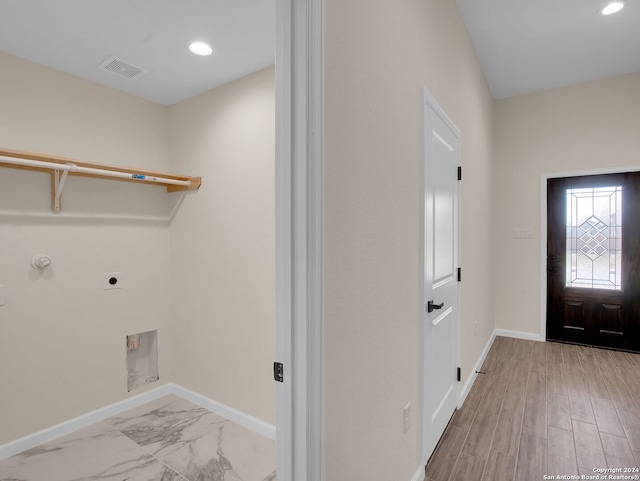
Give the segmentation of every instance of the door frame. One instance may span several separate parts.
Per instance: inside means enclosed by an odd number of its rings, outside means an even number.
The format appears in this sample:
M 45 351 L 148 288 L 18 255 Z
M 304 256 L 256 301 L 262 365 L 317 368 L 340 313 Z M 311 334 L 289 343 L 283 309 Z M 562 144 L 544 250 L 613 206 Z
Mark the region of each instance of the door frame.
M 640 165 L 631 166 L 590 169 L 560 172 L 546 173 L 541 173 L 541 213 L 540 236 L 540 322 L 538 341 L 546 341 L 547 337 L 547 331 L 546 327 L 547 317 L 547 274 L 546 270 L 547 262 L 547 237 L 548 233 L 547 228 L 547 212 L 548 208 L 547 201 L 547 180 L 552 178 L 573 177 L 607 174 L 613 174 L 640 171 Z
M 323 186 L 322 171 L 324 68 L 324 0 L 276 0 L 276 293 L 276 361 L 283 364 L 284 381 L 276 383 L 276 419 L 277 475 L 279 481 L 324 481 L 323 314 Z
M 457 165 L 462 166 L 461 148 L 462 144 L 461 132 L 427 89 L 423 86 L 423 149 L 421 163 L 422 176 L 421 187 L 420 228 L 420 304 L 419 308 L 422 331 L 422 351 L 420 372 L 422 381 L 421 386 L 421 464 L 426 466 L 429 456 L 425 435 L 426 429 L 426 372 L 425 368 L 427 356 L 424 349 L 426 338 L 424 311 L 428 300 L 425 296 L 425 287 L 424 283 L 425 273 L 425 209 L 424 200 L 426 192 L 426 139 L 424 135 L 426 124 L 426 109 L 431 108 L 457 136 L 458 140 Z M 461 325 L 462 285 L 458 281 L 457 296 L 458 309 L 455 318 L 455 336 L 457 341 L 454 355 L 457 365 L 461 367 Z M 458 266 L 462 264 L 461 255 L 461 191 L 460 184 L 458 184 L 457 195 L 457 256 Z M 461 395 L 462 391 L 458 382 L 457 397 L 457 406 L 460 407 Z

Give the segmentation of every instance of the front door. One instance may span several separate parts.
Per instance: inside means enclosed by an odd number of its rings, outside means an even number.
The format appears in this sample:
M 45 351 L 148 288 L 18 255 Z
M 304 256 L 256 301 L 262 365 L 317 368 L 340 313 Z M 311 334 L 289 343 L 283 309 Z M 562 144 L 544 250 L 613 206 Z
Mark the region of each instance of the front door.
M 639 321 L 640 307 L 640 218 L 638 211 L 640 204 L 640 173 L 612 174 L 548 179 L 547 190 L 548 225 L 547 254 L 547 339 L 636 351 L 640 351 Z
M 460 133 L 455 126 L 428 95 L 425 103 L 424 198 L 424 309 L 423 316 L 424 340 L 423 447 L 424 460 L 428 459 L 445 429 L 459 401 L 460 391 L 457 373 L 459 354 L 459 333 L 458 256 L 459 204 L 458 174 Z

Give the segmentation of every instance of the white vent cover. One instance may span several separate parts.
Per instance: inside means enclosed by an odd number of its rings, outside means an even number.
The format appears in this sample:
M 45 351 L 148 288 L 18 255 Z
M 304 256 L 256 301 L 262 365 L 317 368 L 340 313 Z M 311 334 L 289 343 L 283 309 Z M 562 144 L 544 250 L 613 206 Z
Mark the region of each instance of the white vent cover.
M 147 71 L 141 68 L 132 65 L 114 57 L 110 57 L 98 66 L 99 68 L 104 71 L 132 80 L 136 79 L 144 75 Z

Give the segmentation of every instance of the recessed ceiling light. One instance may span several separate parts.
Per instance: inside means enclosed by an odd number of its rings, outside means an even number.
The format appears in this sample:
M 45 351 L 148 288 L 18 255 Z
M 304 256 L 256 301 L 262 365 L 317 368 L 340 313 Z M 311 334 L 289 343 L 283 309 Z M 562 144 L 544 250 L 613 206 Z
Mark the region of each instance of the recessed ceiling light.
M 603 9 L 602 7 L 601 14 L 604 15 L 610 15 L 618 12 L 623 9 L 625 5 L 624 2 L 620 1 L 614 1 L 607 4 Z
M 205 56 L 211 55 L 214 51 L 214 47 L 210 43 L 203 41 L 195 41 L 189 44 L 189 50 L 196 55 Z

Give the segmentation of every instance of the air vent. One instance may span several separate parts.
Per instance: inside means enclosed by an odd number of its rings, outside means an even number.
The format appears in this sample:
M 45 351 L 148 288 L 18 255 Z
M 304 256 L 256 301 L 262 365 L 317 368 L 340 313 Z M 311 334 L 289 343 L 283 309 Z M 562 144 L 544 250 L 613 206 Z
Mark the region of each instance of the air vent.
M 147 71 L 141 68 L 132 65 L 114 57 L 110 57 L 99 66 L 100 69 L 127 79 L 134 80 L 144 75 Z

